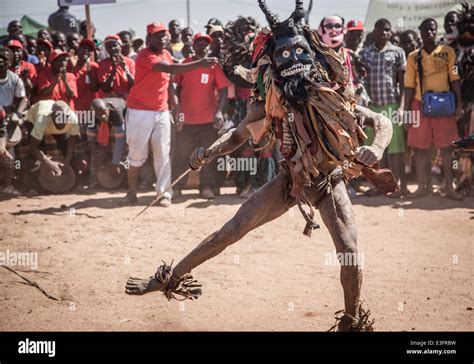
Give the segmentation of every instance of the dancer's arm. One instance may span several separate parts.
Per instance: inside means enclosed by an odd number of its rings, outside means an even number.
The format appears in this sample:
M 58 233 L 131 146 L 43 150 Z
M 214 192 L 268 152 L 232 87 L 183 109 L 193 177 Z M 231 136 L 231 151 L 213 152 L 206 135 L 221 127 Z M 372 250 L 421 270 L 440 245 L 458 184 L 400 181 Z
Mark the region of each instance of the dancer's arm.
M 355 112 L 357 117 L 361 122 L 361 124 L 373 128 L 375 134 L 373 143 L 369 146 L 365 146 L 358 148 L 356 158 L 365 165 L 371 166 L 382 159 L 384 151 L 388 146 L 392 138 L 393 129 L 391 120 L 381 114 L 372 111 L 364 107 L 357 105 Z

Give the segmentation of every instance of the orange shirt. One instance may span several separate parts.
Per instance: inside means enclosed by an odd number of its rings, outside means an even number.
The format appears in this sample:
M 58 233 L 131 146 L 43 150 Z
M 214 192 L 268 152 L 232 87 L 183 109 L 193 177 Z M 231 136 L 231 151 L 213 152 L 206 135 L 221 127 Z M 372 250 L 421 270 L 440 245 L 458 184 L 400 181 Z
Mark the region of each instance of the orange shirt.
M 72 63 L 68 63 L 68 71 L 72 73 L 76 77 L 76 81 L 78 90 L 78 96 L 75 102 L 75 106 L 77 110 L 89 110 L 92 100 L 98 97 L 98 92 L 92 90 L 90 86 L 91 86 L 91 79 L 97 80 L 98 64 L 94 62 L 90 62 L 90 66 L 91 70 L 89 75 L 85 64 L 80 68 L 76 62 L 76 65 L 72 65 Z
M 184 124 L 203 124 L 212 123 L 218 106 L 218 101 L 216 97 L 216 91 L 228 87 L 229 83 L 221 67 L 217 65 L 213 67 L 203 68 L 176 75 L 175 80 L 176 84 L 180 87 L 180 111 L 184 117 Z M 193 62 L 192 58 L 187 58 L 183 63 Z
M 28 78 L 34 86 L 36 86 L 38 78 L 38 74 L 37 73 L 36 68 L 32 63 L 25 61 L 22 60 L 18 66 L 16 68 L 12 66 L 12 67 L 9 69 L 19 75 L 19 77 L 24 70 L 28 70 Z
M 139 53 L 136 60 L 136 75 L 134 84 L 129 94 L 127 101 L 127 106 L 133 109 L 156 111 L 168 111 L 168 90 L 170 79 L 170 75 L 162 72 L 153 71 L 153 66 L 158 63 L 164 62 L 169 64 L 173 64 L 172 56 L 167 50 L 163 50 L 162 53 L 156 53 L 147 48 Z
M 102 90 L 99 91 L 99 97 L 103 98 L 106 97 L 119 97 L 126 98 L 130 91 L 130 89 L 125 71 L 122 67 L 118 66 L 114 78 L 113 86 L 111 91 L 106 93 Z M 107 58 L 99 62 L 98 76 L 98 82 L 103 83 L 109 76 L 112 71 L 113 66 L 111 58 Z M 131 59 L 127 57 L 124 57 L 124 61 L 131 75 L 135 77 L 135 62 Z
M 438 45 L 430 55 L 423 48 L 422 53 L 423 85 L 423 93 L 428 91 L 437 92 L 448 92 L 450 89 L 450 82 L 455 81 L 460 79 L 457 69 L 455 52 L 452 47 L 444 45 Z M 416 88 L 415 98 L 421 102 L 421 95 L 419 81 L 417 55 L 418 57 L 419 48 L 409 54 L 407 60 L 407 65 L 405 75 L 405 87 L 412 88 Z
M 72 110 L 76 110 L 75 109 L 74 99 L 77 98 L 77 90 L 76 79 L 74 75 L 70 73 L 66 74 L 67 81 L 69 85 L 73 92 L 73 98 L 69 98 L 66 92 L 66 86 L 63 80 L 60 80 L 53 89 L 50 94 L 39 98 L 39 100 L 63 100 L 69 105 Z M 57 76 L 53 75 L 50 66 L 47 68 L 42 70 L 39 77 L 38 82 L 38 92 L 48 87 L 53 83 Z

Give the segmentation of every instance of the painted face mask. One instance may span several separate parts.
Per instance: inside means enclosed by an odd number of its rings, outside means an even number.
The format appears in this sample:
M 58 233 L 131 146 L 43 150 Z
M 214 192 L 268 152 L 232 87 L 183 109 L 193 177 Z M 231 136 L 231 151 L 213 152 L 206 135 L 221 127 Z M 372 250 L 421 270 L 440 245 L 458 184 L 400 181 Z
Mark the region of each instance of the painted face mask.
M 307 41 L 303 36 L 298 35 L 293 37 L 284 37 L 276 39 L 275 44 L 275 49 L 272 56 L 274 69 L 282 78 L 297 77 L 303 77 L 307 76 L 313 65 L 312 51 Z
M 280 22 L 277 16 L 267 6 L 265 0 L 259 0 L 259 4 L 269 23 L 271 30 L 271 34 L 268 44 L 267 50 L 271 60 L 271 66 L 278 80 L 277 84 L 283 94 L 286 101 L 293 105 L 301 104 L 305 102 L 309 96 L 307 87 L 308 77 L 314 67 L 314 53 L 304 31 L 304 26 L 303 21 L 304 17 L 303 0 L 295 0 L 295 10 L 287 20 Z
M 323 26 L 318 27 L 318 33 L 321 37 L 322 41 L 331 48 L 336 48 L 340 46 L 343 42 L 344 38 L 344 26 L 342 21 L 340 17 L 335 16 L 326 17 L 323 21 Z

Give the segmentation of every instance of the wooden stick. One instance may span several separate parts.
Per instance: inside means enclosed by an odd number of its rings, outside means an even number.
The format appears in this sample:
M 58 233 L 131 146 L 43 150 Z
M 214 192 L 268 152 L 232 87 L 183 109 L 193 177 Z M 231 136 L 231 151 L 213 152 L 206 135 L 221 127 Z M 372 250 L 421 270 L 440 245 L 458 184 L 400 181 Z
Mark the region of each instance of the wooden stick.
M 193 170 L 190 168 L 189 168 L 183 173 L 168 187 L 154 200 L 147 206 L 138 213 L 134 218 L 135 219 L 138 217 L 145 211 L 150 207 L 157 203 L 163 196 L 165 193 L 166 192 L 172 190 L 172 188 L 190 172 Z
M 30 285 L 40 290 L 47 298 L 58 301 L 58 299 L 50 295 L 42 288 L 36 282 L 32 281 L 16 272 L 15 270 L 11 268 L 4 265 L 2 265 L 2 267 L 15 274 L 24 280 Z
M 92 29 L 91 24 L 90 5 L 86 4 L 85 6 L 86 22 L 86 27 L 87 39 L 92 40 L 93 40 Z

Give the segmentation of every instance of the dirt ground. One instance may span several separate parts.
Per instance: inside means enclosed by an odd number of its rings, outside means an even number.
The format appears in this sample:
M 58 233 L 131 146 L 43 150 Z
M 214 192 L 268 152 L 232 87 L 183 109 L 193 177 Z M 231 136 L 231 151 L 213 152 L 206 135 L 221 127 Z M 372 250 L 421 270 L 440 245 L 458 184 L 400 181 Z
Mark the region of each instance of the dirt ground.
M 168 330 L 215 331 L 247 330 L 326 331 L 334 322 L 334 312 L 343 308 L 342 289 L 339 282 L 339 264 L 329 258 L 334 249 L 326 227 L 314 231 L 311 240 L 303 235 L 304 220 L 297 209 L 291 210 L 279 219 L 250 233 L 242 240 L 193 271 L 193 276 L 203 284 L 203 295 L 198 301 L 168 302 L 160 292 L 139 297 L 124 294 L 125 282 L 129 276 L 149 276 L 162 261 L 178 260 L 235 213 L 243 200 L 226 187 L 224 195 L 211 202 L 199 199 L 195 191 L 186 191 L 186 199 L 167 208 L 153 207 L 134 222 L 132 217 L 155 196 L 152 192 L 141 195 L 139 207 L 118 207 L 117 203 L 124 191 L 74 194 L 0 200 L 0 253 L 33 252 L 38 254 L 38 267 L 11 266 L 21 274 L 35 281 L 59 301 L 50 300 L 34 287 L 22 284 L 20 278 L 0 266 L 0 330 L 105 330 Z M 353 201 L 359 229 L 358 240 L 364 266 L 363 298 L 370 309 L 378 331 L 474 330 L 473 275 L 474 197 L 457 202 L 435 197 L 410 202 L 378 197 L 358 197 Z

